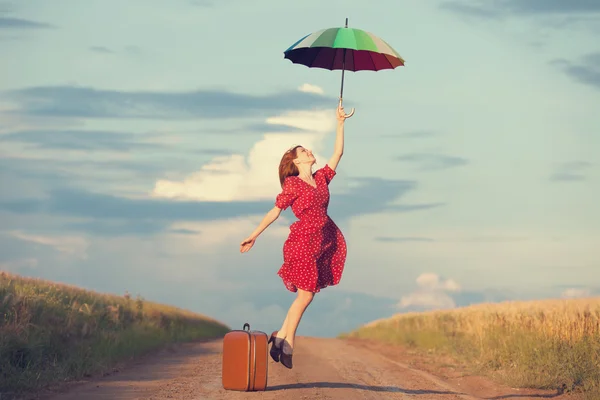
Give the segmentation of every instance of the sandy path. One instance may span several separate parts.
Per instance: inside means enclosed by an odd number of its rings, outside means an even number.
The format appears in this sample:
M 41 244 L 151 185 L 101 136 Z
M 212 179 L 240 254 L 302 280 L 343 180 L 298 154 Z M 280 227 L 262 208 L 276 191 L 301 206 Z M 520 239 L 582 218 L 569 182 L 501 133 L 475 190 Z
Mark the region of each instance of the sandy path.
M 407 365 L 398 350 L 377 343 L 364 341 L 299 337 L 297 341 L 294 369 L 289 370 L 269 359 L 269 387 L 267 391 L 250 393 L 226 391 L 221 387 L 221 340 L 182 345 L 173 351 L 165 351 L 139 361 L 110 376 L 71 386 L 67 391 L 45 398 L 49 400 L 122 400 L 145 399 L 151 400 L 168 399 L 265 399 L 280 399 L 282 395 L 295 399 L 417 399 L 421 400 L 480 399 L 529 399 L 550 398 L 561 399 L 566 397 L 543 391 L 526 391 L 500 387 L 482 378 L 474 377 L 458 380 L 445 379 Z

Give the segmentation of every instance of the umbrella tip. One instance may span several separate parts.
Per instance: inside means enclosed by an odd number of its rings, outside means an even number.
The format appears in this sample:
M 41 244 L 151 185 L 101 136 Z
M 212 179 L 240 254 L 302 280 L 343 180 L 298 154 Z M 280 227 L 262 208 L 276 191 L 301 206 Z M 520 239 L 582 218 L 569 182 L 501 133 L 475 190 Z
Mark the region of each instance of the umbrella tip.
M 348 19 L 346 16 L 345 25 L 346 29 L 348 26 Z

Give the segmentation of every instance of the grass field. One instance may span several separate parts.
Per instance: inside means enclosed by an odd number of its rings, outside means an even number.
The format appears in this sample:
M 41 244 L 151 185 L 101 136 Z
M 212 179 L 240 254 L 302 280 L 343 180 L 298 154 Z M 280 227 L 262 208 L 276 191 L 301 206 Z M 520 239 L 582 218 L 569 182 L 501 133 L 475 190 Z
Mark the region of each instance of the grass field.
M 388 319 L 375 321 L 343 336 L 348 337 L 376 339 L 434 353 L 449 355 L 464 365 L 473 366 L 475 372 L 485 374 L 503 383 L 518 387 L 554 389 L 561 387 L 568 391 L 583 391 L 589 399 L 600 399 L 600 298 L 538 301 L 532 302 L 513 302 L 479 305 L 444 311 L 400 314 Z
M 71 286 L 35 279 L 0 272 L 0 370 L 0 393 L 17 393 L 36 390 L 48 385 L 109 370 L 115 363 L 156 349 L 168 343 L 223 336 L 230 328 L 217 321 L 188 311 L 146 301 L 140 298 L 133 299 L 127 295 L 121 296 L 102 294 Z

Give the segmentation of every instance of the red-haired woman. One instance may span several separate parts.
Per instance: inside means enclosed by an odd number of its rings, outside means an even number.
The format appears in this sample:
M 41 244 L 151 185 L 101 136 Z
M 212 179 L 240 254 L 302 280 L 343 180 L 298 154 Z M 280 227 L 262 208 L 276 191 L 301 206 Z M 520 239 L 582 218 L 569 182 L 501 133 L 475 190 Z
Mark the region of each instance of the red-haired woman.
M 288 368 L 292 368 L 292 356 L 296 331 L 304 312 L 317 292 L 326 287 L 338 284 L 341 279 L 347 252 L 344 236 L 327 213 L 330 196 L 328 185 L 336 173 L 336 168 L 343 154 L 344 142 L 344 121 L 354 113 L 346 114 L 340 102 L 337 109 L 337 124 L 335 145 L 333 154 L 326 165 L 313 173 L 312 168 L 316 161 L 311 151 L 301 146 L 296 146 L 284 153 L 279 166 L 279 175 L 282 191 L 277 195 L 274 208 L 269 211 L 254 232 L 241 243 L 240 251 L 244 253 L 250 250 L 258 236 L 279 217 L 281 211 L 290 207 L 298 220 L 291 225 L 289 235 L 283 246 L 283 255 L 284 261 L 278 273 L 287 289 L 292 292 L 297 292 L 297 297 L 289 308 L 287 315 L 279 331 L 273 332 L 269 340 L 272 344 L 270 352 L 272 358 Z

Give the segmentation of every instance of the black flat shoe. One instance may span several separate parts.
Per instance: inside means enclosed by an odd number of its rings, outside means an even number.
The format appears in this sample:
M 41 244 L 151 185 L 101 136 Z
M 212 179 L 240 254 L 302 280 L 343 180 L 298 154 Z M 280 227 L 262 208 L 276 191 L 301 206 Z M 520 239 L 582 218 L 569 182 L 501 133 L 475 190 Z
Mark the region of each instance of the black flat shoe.
M 280 360 L 281 348 L 276 346 L 276 336 L 278 332 L 279 331 L 274 331 L 271 335 L 268 342 L 269 343 L 273 342 L 269 353 L 272 358 L 275 362 L 279 362 Z

